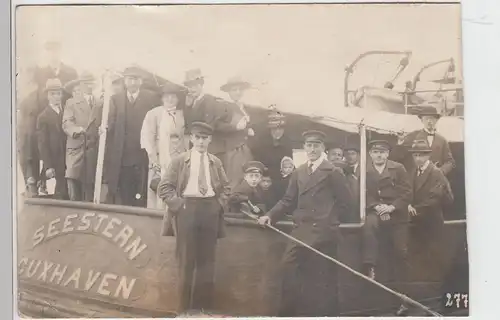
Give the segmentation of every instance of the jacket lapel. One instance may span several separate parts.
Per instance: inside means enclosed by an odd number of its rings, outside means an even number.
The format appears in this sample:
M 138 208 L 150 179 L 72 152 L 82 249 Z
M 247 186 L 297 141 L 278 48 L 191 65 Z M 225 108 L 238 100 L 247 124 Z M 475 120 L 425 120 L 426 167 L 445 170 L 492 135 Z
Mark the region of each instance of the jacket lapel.
M 422 174 L 419 177 L 416 172 L 415 175 L 415 185 L 414 183 L 415 188 L 415 192 L 422 188 L 423 184 L 424 185 L 428 178 L 432 169 L 431 166 L 431 164 L 429 164 Z M 418 171 L 419 170 L 415 171 L 418 172 Z
M 305 184 L 302 189 L 302 191 L 301 192 L 299 188 L 300 195 L 301 194 L 306 192 L 318 184 L 326 178 L 327 178 L 329 174 L 333 169 L 333 167 L 328 160 L 323 160 L 323 161 L 315 171 L 310 175 L 308 175 L 307 170 L 307 166 L 304 167 L 304 171 L 307 179 Z

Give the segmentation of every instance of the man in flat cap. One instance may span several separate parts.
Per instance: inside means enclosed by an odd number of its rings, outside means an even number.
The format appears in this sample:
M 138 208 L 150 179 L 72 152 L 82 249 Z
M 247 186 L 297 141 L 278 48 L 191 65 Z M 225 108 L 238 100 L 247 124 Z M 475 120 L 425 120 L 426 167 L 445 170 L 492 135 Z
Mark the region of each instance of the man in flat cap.
M 390 151 L 390 144 L 384 140 L 374 140 L 369 143 L 370 162 L 367 166 L 366 181 L 366 220 L 362 230 L 362 240 L 363 250 L 362 259 L 365 274 L 372 279 L 376 279 L 376 268 L 379 258 L 379 249 L 384 250 L 382 255 L 389 267 L 386 277 L 388 281 L 392 280 L 404 282 L 406 278 L 407 267 L 408 219 L 408 208 L 412 191 L 407 172 L 403 165 L 388 159 Z
M 415 169 L 410 174 L 410 182 L 413 188 L 412 196 L 408 208 L 413 226 L 410 231 L 409 251 L 417 259 L 412 260 L 416 263 L 414 270 L 425 279 L 431 279 L 437 281 L 442 281 L 444 268 L 443 261 L 444 228 L 443 205 L 447 202 L 453 201 L 453 196 L 447 180 L 443 173 L 430 160 L 432 150 L 429 146 L 427 140 L 415 140 L 410 150 L 415 164 Z
M 158 196 L 165 201 L 168 207 L 168 211 L 165 217 L 167 230 L 172 223 L 176 239 L 176 251 L 180 269 L 179 284 L 179 313 L 191 309 L 210 309 L 213 301 L 215 257 L 217 239 L 224 236 L 223 206 L 221 198 L 229 193 L 228 181 L 220 160 L 208 151 L 208 147 L 212 139 L 213 129 L 210 125 L 200 122 L 192 122 L 190 128 L 191 134 L 190 138 L 193 146 L 190 150 L 173 159 L 165 175 L 159 184 L 158 189 Z M 170 235 L 166 230 L 165 235 Z
M 57 199 L 67 199 L 67 188 L 65 176 L 65 164 L 66 136 L 62 128 L 62 119 L 63 115 L 62 100 L 62 96 L 63 88 L 60 80 L 56 78 L 47 80 L 45 90 L 48 102 L 45 109 L 41 112 L 37 119 L 36 132 L 40 157 L 43 162 L 43 173 L 47 179 L 55 178 L 56 182 L 54 196 Z
M 99 125 L 100 113 L 102 110 L 103 101 L 95 97 L 93 92 L 95 85 L 95 78 L 91 73 L 84 71 L 79 78 L 68 82 L 65 86 L 66 91 L 71 92 L 74 96 L 67 101 L 63 114 L 63 120 L 62 127 L 67 136 L 66 153 L 66 176 L 70 200 L 75 201 L 92 201 L 97 160 L 97 152 L 98 134 L 97 129 Z
M 292 213 L 293 220 L 296 226 L 290 235 L 294 237 L 332 257 L 336 257 L 339 233 L 339 217 L 348 213 L 350 209 L 351 197 L 345 183 L 343 174 L 327 160 L 325 152 L 325 133 L 318 131 L 308 131 L 303 134 L 308 161 L 302 165 L 293 173 L 287 190 L 284 196 L 266 215 L 259 218 L 259 223 L 263 225 L 278 221 L 285 213 Z M 336 265 L 303 246 L 290 242 L 283 257 L 283 277 L 282 298 L 278 315 L 282 317 L 297 317 L 338 316 L 338 282 Z
M 437 111 L 435 107 L 430 106 L 426 106 L 421 109 L 418 115 L 423 125 L 423 129 L 414 131 L 405 136 L 401 135 L 398 139 L 397 147 L 396 145 L 391 155 L 392 159 L 403 164 L 408 172 L 413 171 L 414 167 L 412 156 L 409 150 L 415 140 L 426 140 L 431 148 L 432 152 L 431 151 L 430 161 L 435 164 L 437 168 L 441 170 L 445 176 L 448 176 L 455 166 L 455 161 L 453 157 L 447 140 L 437 132 L 436 126 L 441 116 Z
M 108 132 L 104 164 L 104 170 L 103 179 L 108 186 L 110 197 L 116 203 L 131 206 L 146 207 L 148 171 L 148 158 L 146 152 L 141 146 L 141 131 L 144 119 L 148 111 L 161 104 L 159 97 L 154 93 L 142 88 L 142 73 L 137 67 L 129 67 L 123 72 L 124 82 L 126 90 L 111 97 L 109 111 L 109 115 L 107 127 Z
M 240 212 L 241 208 L 249 209 L 253 214 L 262 215 L 266 212 L 266 209 L 271 209 L 265 206 L 266 201 L 265 200 L 264 190 L 259 186 L 265 169 L 265 167 L 260 161 L 249 161 L 243 166 L 244 178 L 232 191 L 231 195 L 229 198 L 229 205 L 231 209 L 231 212 Z

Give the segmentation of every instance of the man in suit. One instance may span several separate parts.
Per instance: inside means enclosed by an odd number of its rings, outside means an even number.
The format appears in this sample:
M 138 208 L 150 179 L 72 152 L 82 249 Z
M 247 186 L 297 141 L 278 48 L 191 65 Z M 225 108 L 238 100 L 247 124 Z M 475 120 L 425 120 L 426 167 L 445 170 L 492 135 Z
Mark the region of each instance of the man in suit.
M 443 255 L 443 238 L 444 232 L 443 203 L 448 192 L 450 192 L 447 180 L 442 171 L 438 169 L 430 160 L 432 149 L 428 146 L 428 142 L 424 140 L 416 140 L 410 150 L 415 164 L 415 169 L 410 175 L 413 191 L 410 203 L 408 209 L 413 226 L 410 233 L 409 249 L 417 264 L 415 269 L 420 275 L 424 275 L 424 280 L 435 280 L 440 281 L 444 278 L 442 257 Z
M 64 111 L 62 128 L 67 135 L 66 154 L 66 176 L 70 200 L 75 201 L 92 201 L 93 197 L 93 184 L 95 173 L 95 168 L 97 155 L 95 151 L 98 138 L 96 130 L 91 130 L 99 125 L 96 121 L 98 117 L 97 112 L 101 110 L 102 102 L 94 97 L 93 92 L 95 83 L 95 79 L 93 75 L 87 72 L 82 72 L 81 78 L 68 82 L 65 86 L 66 91 L 73 93 L 73 97 L 68 100 Z
M 344 148 L 345 160 L 346 163 L 343 170 L 346 178 L 347 184 L 352 196 L 352 214 L 347 222 L 359 222 L 360 218 L 360 175 L 359 154 L 360 150 L 359 147 L 359 143 L 351 143 Z
M 194 121 L 191 125 L 191 141 L 193 145 L 192 149 L 173 159 L 166 174 L 158 185 L 158 195 L 168 206 L 167 218 L 173 219 L 176 238 L 176 248 L 180 271 L 179 284 L 180 312 L 192 309 L 210 309 L 213 301 L 215 256 L 217 239 L 224 235 L 223 213 L 221 199 L 223 195 L 228 196 L 229 191 L 227 178 L 220 160 L 208 151 L 208 147 L 212 139 L 213 129 L 209 124 Z
M 142 82 L 141 71 L 134 67 L 129 67 L 123 73 L 126 90 L 112 96 L 110 102 L 108 124 L 107 128 L 108 132 L 104 165 L 104 180 L 107 185 L 110 196 L 114 203 L 119 203 L 130 206 L 146 207 L 147 189 L 148 158 L 145 150 L 141 148 L 140 139 L 140 134 L 143 122 L 147 112 L 153 108 L 160 105 L 160 97 L 152 92 L 141 88 Z
M 185 100 L 184 115 L 186 123 L 186 127 L 190 126 L 192 122 L 203 122 L 208 124 L 214 128 L 212 141 L 209 147 L 209 152 L 213 154 L 223 161 L 227 149 L 226 144 L 226 140 L 228 136 L 244 129 L 244 120 L 236 125 L 231 123 L 232 117 L 231 106 L 226 102 L 213 96 L 203 92 L 204 78 L 200 69 L 187 70 L 185 77 L 184 84 L 188 89 L 188 93 Z
M 46 108 L 40 114 L 37 120 L 36 132 L 38 143 L 39 153 L 45 169 L 43 173 L 47 179 L 55 178 L 56 182 L 54 197 L 58 199 L 67 199 L 67 188 L 65 178 L 65 160 L 66 136 L 62 128 L 62 121 L 63 109 L 61 104 L 63 87 L 59 79 L 48 79 L 45 89 L 48 103 Z
M 307 163 L 303 164 L 293 173 L 287 190 L 284 196 L 266 215 L 259 218 L 259 223 L 263 225 L 279 220 L 284 214 L 292 212 L 293 220 L 296 226 L 290 235 L 294 237 L 332 257 L 336 257 L 339 237 L 339 217 L 350 210 L 351 199 L 342 173 L 338 170 L 327 160 L 325 152 L 325 133 L 318 131 L 306 131 L 303 135 L 305 141 L 304 146 L 308 159 Z M 283 257 L 283 277 L 282 298 L 279 311 L 279 317 L 295 317 L 338 316 L 339 312 L 338 305 L 337 266 L 305 247 L 290 242 Z
M 431 148 L 430 161 L 447 176 L 455 166 L 455 162 L 453 157 L 447 140 L 441 135 L 436 132 L 436 125 L 441 116 L 434 107 L 424 107 L 418 115 L 424 125 L 423 129 L 411 132 L 406 137 L 402 136 L 398 137 L 398 142 L 392 153 L 392 159 L 404 165 L 408 172 L 413 171 L 414 167 L 414 163 L 410 152 L 408 152 L 412 145 L 413 141 L 418 140 L 426 140 Z
M 390 144 L 384 140 L 372 140 L 369 145 L 371 163 L 367 166 L 366 181 L 366 220 L 362 229 L 363 261 L 365 274 L 375 280 L 375 272 L 379 257 L 379 248 L 382 249 L 382 256 L 386 260 L 388 268 L 386 277 L 386 281 L 405 281 L 407 269 L 408 215 L 408 206 L 412 192 L 407 173 L 403 165 L 388 159 L 390 151 Z M 397 312 L 398 316 L 407 311 L 403 306 Z

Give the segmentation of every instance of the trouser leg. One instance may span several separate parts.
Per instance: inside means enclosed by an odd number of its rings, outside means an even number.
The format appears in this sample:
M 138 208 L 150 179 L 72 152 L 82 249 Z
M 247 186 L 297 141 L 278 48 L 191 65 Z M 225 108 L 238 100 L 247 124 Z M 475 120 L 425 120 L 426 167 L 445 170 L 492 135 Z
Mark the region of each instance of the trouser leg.
M 69 195 L 69 199 L 72 201 L 82 201 L 82 186 L 81 182 L 75 179 L 69 178 L 67 178 L 68 191 Z
M 68 195 L 68 187 L 66 179 L 63 175 L 59 176 L 56 176 L 55 181 L 56 179 L 56 182 L 54 192 L 54 198 L 63 200 L 67 200 L 69 198 Z
M 142 182 L 139 168 L 136 166 L 127 166 L 121 168 L 118 189 L 119 194 L 123 205 L 130 206 L 141 206 L 142 200 L 141 198 L 146 196 L 141 194 L 142 188 Z
M 303 282 L 302 277 L 301 263 L 300 262 L 304 260 L 304 254 L 306 249 L 294 244 L 289 244 L 282 261 L 282 276 L 281 299 L 278 314 L 279 317 L 292 317 L 298 315 L 302 285 Z
M 367 265 L 376 266 L 379 252 L 379 235 L 378 237 L 379 229 L 379 217 L 375 214 L 367 214 L 365 223 L 362 229 L 362 260 L 363 264 Z
M 408 241 L 409 227 L 408 223 L 402 222 L 404 223 L 397 223 L 392 226 L 392 243 L 394 263 L 391 264 L 393 267 L 394 280 L 401 282 L 406 282 L 409 267 L 408 262 Z

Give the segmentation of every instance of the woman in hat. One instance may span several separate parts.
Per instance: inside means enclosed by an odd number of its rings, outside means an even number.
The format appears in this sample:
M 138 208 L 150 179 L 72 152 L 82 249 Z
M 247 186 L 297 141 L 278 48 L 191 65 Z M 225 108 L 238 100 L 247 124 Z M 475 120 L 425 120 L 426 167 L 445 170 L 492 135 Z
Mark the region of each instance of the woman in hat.
M 141 147 L 147 151 L 149 162 L 147 205 L 148 208 L 164 209 L 164 202 L 157 196 L 156 189 L 161 176 L 165 173 L 173 157 L 181 154 L 187 150 L 189 141 L 185 137 L 185 121 L 183 111 L 177 108 L 181 92 L 179 87 L 170 83 L 166 83 L 162 88 L 162 105 L 151 110 L 146 114 L 141 131 Z

